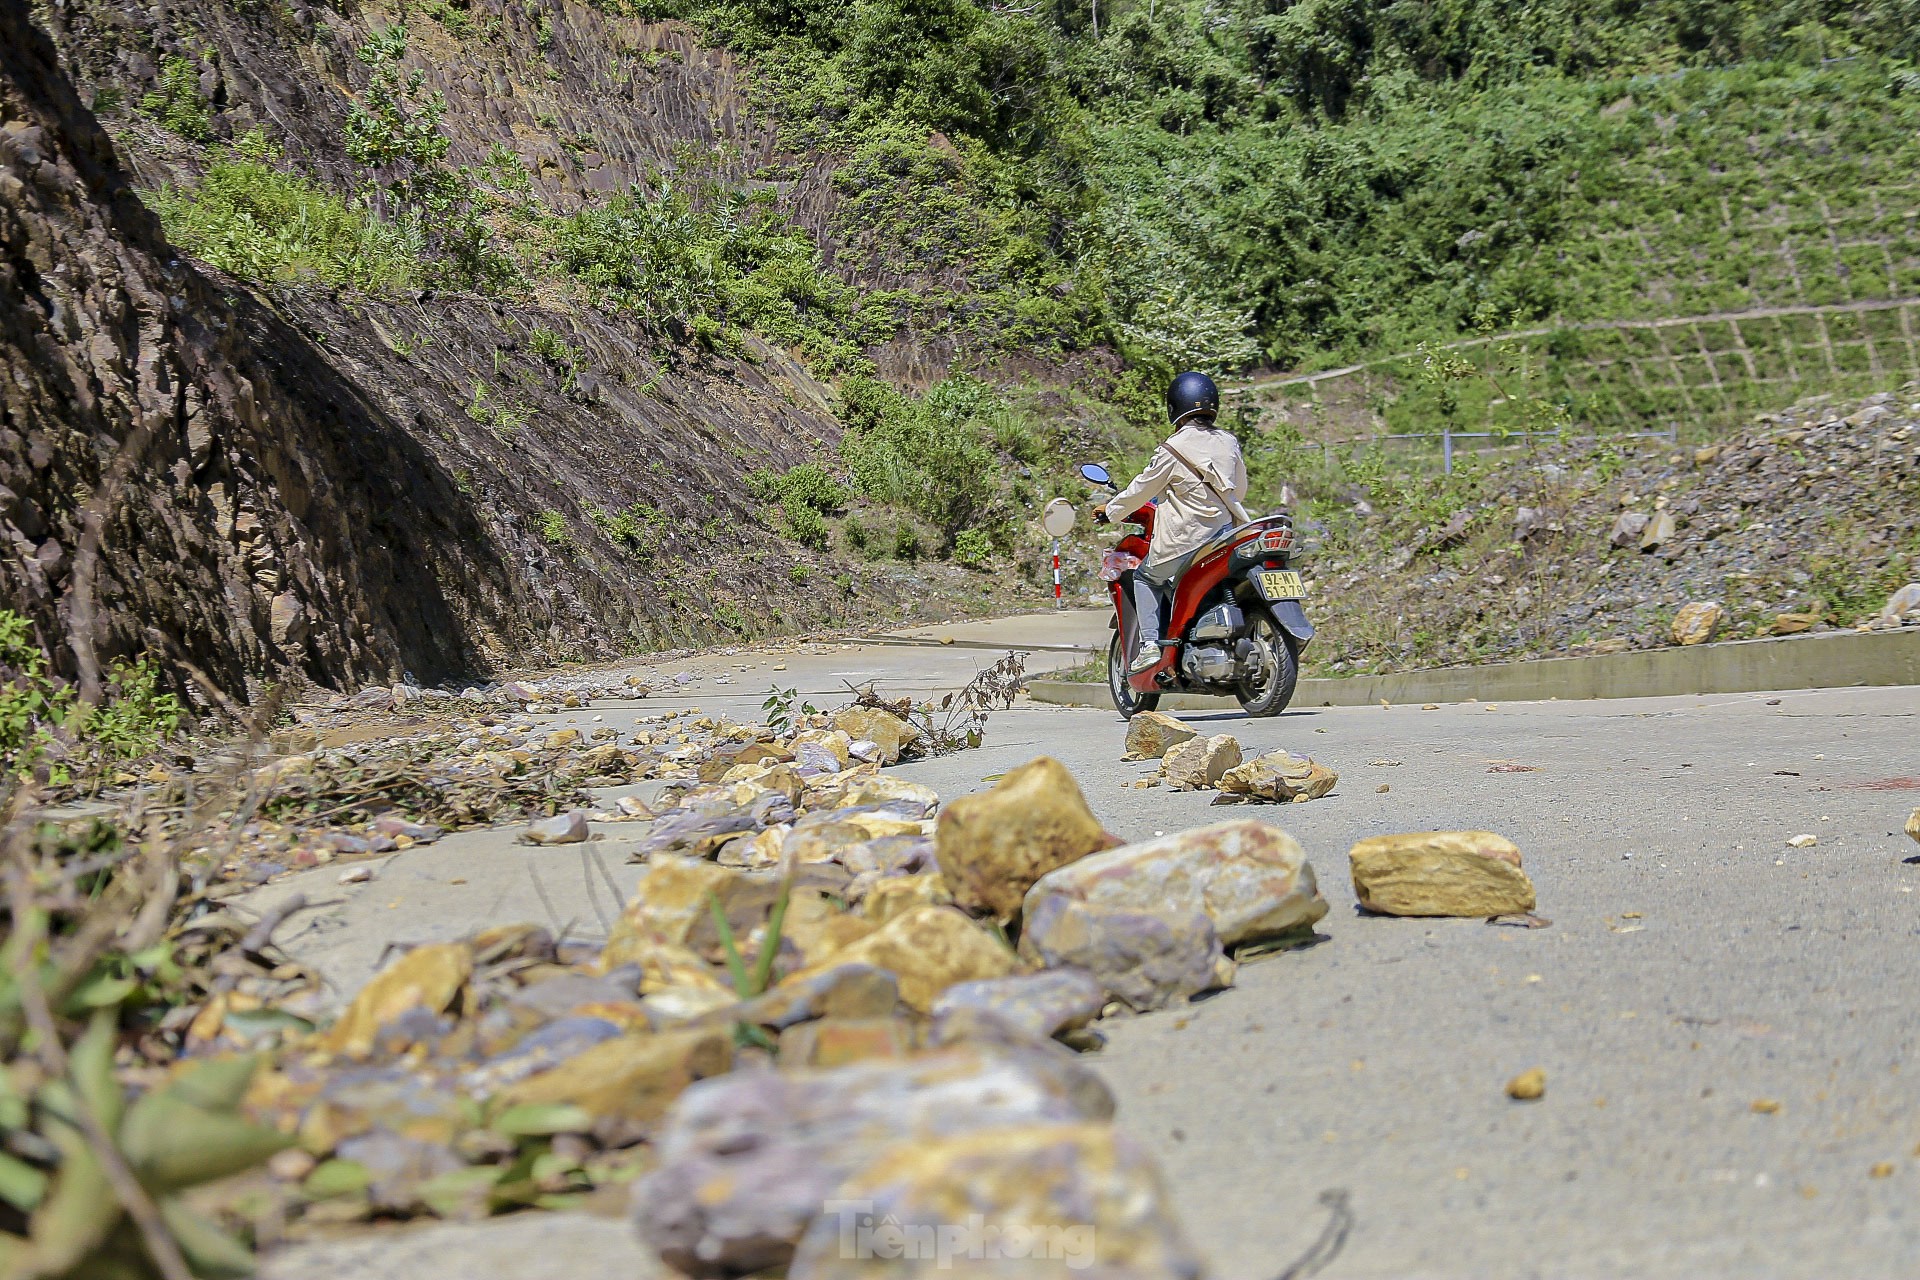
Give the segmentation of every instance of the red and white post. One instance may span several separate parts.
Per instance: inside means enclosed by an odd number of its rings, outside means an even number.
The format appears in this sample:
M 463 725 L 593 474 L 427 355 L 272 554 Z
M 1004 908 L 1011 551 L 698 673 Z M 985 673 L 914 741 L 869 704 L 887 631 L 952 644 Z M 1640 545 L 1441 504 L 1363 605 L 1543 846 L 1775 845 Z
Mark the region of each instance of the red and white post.
M 1052 570 L 1055 601 L 1057 609 L 1064 609 L 1060 553 L 1060 542 L 1057 538 L 1053 541 L 1052 552 Z

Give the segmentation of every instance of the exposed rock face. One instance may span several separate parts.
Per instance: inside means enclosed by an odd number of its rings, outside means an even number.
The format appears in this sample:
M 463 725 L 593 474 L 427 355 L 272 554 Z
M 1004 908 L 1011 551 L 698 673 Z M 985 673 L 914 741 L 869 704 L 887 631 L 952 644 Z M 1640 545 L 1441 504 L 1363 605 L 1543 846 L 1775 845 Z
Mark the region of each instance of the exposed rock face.
M 11 548 L 0 576 L 0 605 L 29 614 L 63 675 L 151 648 L 183 684 L 187 662 L 232 695 L 290 671 L 333 687 L 418 680 L 714 638 L 736 629 L 823 622 L 844 605 L 792 582 L 785 543 L 752 513 L 743 478 L 755 466 L 787 467 L 834 445 L 832 395 L 787 353 L 748 335 L 749 359 L 673 355 L 634 318 L 505 303 L 472 295 L 348 296 L 317 286 L 252 291 L 175 251 L 133 190 L 191 177 L 200 157 L 130 111 L 114 121 L 157 143 L 120 155 L 84 102 L 104 85 L 137 102 L 167 56 L 195 64 L 217 144 L 259 124 L 320 182 L 345 190 L 363 178 L 344 155 L 347 96 L 367 75 L 350 53 L 382 19 L 379 14 L 327 15 L 294 0 L 266 26 L 209 0 L 149 13 L 91 0 L 46 9 L 65 64 L 19 0 L 4 0 L 0 16 L 0 309 L 0 536 Z M 730 56 L 698 48 L 682 27 L 610 17 L 583 5 L 555 10 L 553 43 L 533 38 L 530 18 L 509 4 L 499 11 L 521 37 L 468 48 L 420 22 L 411 59 L 448 98 L 453 161 L 479 164 L 500 137 L 514 136 L 539 193 L 561 212 L 637 181 L 684 142 L 742 173 L 771 154 L 770 123 L 748 124 Z M 657 513 L 666 531 L 650 555 L 612 541 L 591 518 L 638 503 Z M 468 415 L 476 383 L 511 381 L 526 424 L 510 433 Z M 580 363 L 567 388 L 528 350 L 526 332 L 538 324 L 565 334 Z M 708 541 L 685 534 L 715 521 L 736 530 L 721 577 L 686 569 Z M 609 86 L 607 49 L 671 51 L 655 70 Z M 586 154 L 517 119 L 555 109 L 600 144 Z M 832 205 L 824 171 L 799 185 L 797 217 L 818 231 Z M 860 573 L 863 607 L 895 594 L 882 574 Z M 100 556 L 85 535 L 89 496 L 101 494 Z M 542 533 L 545 513 L 562 517 L 565 542 Z

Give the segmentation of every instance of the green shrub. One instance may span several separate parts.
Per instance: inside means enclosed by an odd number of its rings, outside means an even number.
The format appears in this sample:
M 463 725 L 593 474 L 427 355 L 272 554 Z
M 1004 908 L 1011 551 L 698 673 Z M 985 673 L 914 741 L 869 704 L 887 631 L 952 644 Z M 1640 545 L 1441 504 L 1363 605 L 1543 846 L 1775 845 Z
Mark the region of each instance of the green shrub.
M 559 511 L 549 510 L 541 513 L 539 521 L 539 530 L 542 537 L 549 544 L 557 547 L 568 545 L 572 542 L 571 532 L 564 516 Z
M 204 142 L 212 138 L 212 117 L 210 104 L 201 97 L 198 86 L 198 72 L 194 64 L 184 57 L 174 56 L 163 62 L 157 91 L 148 93 L 142 100 L 142 109 L 164 127 L 189 141 Z
M 992 515 L 1001 498 L 999 463 L 984 437 L 982 422 L 1000 410 L 999 400 L 982 382 L 957 375 L 933 386 L 924 398 L 915 401 L 876 379 L 857 377 L 844 380 L 841 386 L 847 430 L 840 449 L 858 490 L 870 500 L 902 506 L 932 523 L 950 547 L 956 534 Z
M 818 550 L 826 550 L 830 541 L 830 530 L 826 519 L 819 510 L 803 503 L 788 500 L 782 502 L 782 511 L 789 536 L 803 545 Z
M 52 677 L 45 654 L 34 640 L 31 620 L 0 608 L 0 771 L 15 777 L 48 762 L 54 782 L 63 783 L 102 763 L 139 758 L 158 750 L 180 730 L 185 710 L 174 694 L 159 692 L 159 671 L 149 658 L 111 662 L 99 705 L 81 704 L 73 687 Z
M 955 540 L 953 558 L 958 562 L 973 568 L 985 568 L 991 560 L 994 549 L 992 539 L 986 531 L 975 528 L 960 531 Z
M 658 553 L 662 545 L 667 521 L 665 514 L 643 502 L 636 501 L 620 512 L 611 514 L 591 505 L 587 510 L 589 518 L 611 542 L 638 556 L 645 557 Z
M 421 244 L 414 229 L 380 219 L 356 203 L 273 166 L 279 155 L 256 129 L 212 165 L 196 188 L 166 187 L 145 197 L 161 218 L 170 241 L 219 269 L 247 279 L 273 283 L 313 280 L 380 291 L 410 287 L 419 280 Z

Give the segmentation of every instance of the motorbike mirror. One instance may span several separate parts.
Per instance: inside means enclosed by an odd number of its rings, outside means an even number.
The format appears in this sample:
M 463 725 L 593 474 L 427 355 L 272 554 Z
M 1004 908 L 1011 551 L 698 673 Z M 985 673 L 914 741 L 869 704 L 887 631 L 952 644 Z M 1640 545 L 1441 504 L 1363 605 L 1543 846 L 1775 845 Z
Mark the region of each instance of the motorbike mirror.
M 1095 463 L 1087 463 L 1080 466 L 1080 474 L 1090 482 L 1101 485 L 1111 485 L 1110 475 L 1104 467 Z

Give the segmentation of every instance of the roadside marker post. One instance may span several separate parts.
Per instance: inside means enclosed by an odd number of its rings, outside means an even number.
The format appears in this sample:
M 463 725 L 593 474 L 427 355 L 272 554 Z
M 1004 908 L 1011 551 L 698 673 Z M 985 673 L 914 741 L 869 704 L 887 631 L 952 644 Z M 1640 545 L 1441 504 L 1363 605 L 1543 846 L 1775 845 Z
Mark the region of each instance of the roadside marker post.
M 1052 551 L 1051 564 L 1056 609 L 1064 609 L 1060 551 L 1061 541 L 1072 529 L 1076 523 L 1077 515 L 1073 502 L 1063 497 L 1051 499 L 1044 509 L 1040 521 L 1042 528 L 1052 539 Z

